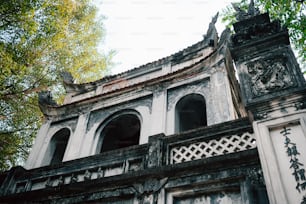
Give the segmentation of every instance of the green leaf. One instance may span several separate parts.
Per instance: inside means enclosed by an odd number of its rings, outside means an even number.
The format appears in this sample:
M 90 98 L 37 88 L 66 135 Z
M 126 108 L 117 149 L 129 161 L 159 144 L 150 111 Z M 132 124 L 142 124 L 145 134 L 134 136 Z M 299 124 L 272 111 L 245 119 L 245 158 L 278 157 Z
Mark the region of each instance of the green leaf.
M 64 92 L 63 86 L 60 74 L 62 70 L 70 71 L 79 83 L 92 81 L 101 78 L 111 63 L 112 54 L 107 54 L 99 53 L 97 47 L 104 34 L 103 23 L 97 21 L 97 8 L 86 0 L 55 0 L 51 1 L 39 0 L 24 0 L 20 1 L 2 1 L 0 8 L 1 17 L 4 16 L 6 18 L 0 18 L 0 118 L 0 170 L 6 169 L 25 159 L 37 131 L 42 120 L 42 114 L 39 109 L 37 101 L 37 92 L 48 89 L 53 91 L 53 95 L 62 100 Z

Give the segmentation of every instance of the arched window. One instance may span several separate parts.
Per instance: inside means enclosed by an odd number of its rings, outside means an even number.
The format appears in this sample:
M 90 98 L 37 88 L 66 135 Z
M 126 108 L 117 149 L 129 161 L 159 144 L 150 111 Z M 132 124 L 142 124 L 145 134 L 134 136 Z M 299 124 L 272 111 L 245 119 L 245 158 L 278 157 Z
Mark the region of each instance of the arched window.
M 101 153 L 107 151 L 126 147 L 139 144 L 140 132 L 140 120 L 135 114 L 129 113 L 125 114 L 121 114 L 110 121 L 107 124 L 103 129 L 100 136 L 100 140 L 97 149 L 97 153 Z
M 176 132 L 181 132 L 197 128 L 202 126 L 206 126 L 207 125 L 206 112 L 206 107 L 205 100 L 203 96 L 199 94 L 189 94 L 180 99 L 176 106 L 175 115 L 176 113 L 175 120 L 175 128 Z
M 50 165 L 56 164 L 62 162 L 64 155 L 68 142 L 70 135 L 70 130 L 67 128 L 63 128 L 55 133 L 50 142 L 46 157 L 46 159 L 50 161 Z

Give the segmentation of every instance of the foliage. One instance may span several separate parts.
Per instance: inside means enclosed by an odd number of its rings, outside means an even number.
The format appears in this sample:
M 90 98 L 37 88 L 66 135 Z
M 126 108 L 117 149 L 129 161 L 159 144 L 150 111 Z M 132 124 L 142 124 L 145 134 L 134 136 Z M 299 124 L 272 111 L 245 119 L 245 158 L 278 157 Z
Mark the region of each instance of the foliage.
M 97 51 L 97 47 L 104 33 L 103 27 L 101 22 L 102 18 L 96 18 L 97 8 L 88 0 L 54 0 L 50 1 L 44 0 L 0 0 L 0 122 L 0 170 L 6 169 L 25 159 L 31 146 L 33 139 L 42 120 L 42 115 L 38 106 L 37 93 L 50 88 L 56 96 L 61 96 L 63 89 L 60 74 L 64 71 L 68 71 L 72 73 L 77 83 L 81 83 L 95 80 L 102 77 L 107 67 L 111 65 L 111 59 L 113 52 L 102 54 Z
M 304 1 L 305 0 L 256 0 L 255 5 L 260 9 L 262 13 L 265 12 L 269 12 L 270 17 L 273 19 L 279 19 L 283 25 L 287 27 L 288 29 L 291 42 L 292 42 L 299 54 L 301 63 L 305 66 L 306 50 L 306 19 L 305 15 L 306 11 L 306 5 Z M 228 23 L 230 27 L 235 21 L 235 13 L 234 9 L 229 5 L 223 12 L 223 21 Z M 249 0 L 241 0 L 238 4 L 242 9 L 247 10 L 249 2 Z

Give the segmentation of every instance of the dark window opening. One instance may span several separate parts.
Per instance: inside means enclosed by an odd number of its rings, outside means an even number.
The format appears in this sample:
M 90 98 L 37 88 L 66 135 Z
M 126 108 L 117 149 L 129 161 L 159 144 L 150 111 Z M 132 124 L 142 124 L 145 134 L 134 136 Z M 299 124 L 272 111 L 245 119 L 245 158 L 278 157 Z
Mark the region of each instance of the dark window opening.
M 205 101 L 204 97 L 198 94 L 191 94 L 186 96 L 185 96 L 177 103 L 176 108 L 176 120 L 175 124 L 176 132 L 181 132 L 201 127 L 201 126 L 205 126 L 207 125 L 206 112 L 206 108 Z
M 126 114 L 118 117 L 109 122 L 103 130 L 101 134 L 101 138 L 103 139 L 102 144 L 102 146 L 100 150 L 100 153 L 112 150 L 126 147 L 139 144 L 140 130 L 140 121 L 139 121 L 138 117 L 133 114 Z
M 51 151 L 52 158 L 51 159 L 50 165 L 61 163 L 63 159 L 64 155 L 68 142 L 70 134 L 70 130 L 67 128 L 66 128 L 59 131 L 52 137 L 50 147 L 53 151 Z

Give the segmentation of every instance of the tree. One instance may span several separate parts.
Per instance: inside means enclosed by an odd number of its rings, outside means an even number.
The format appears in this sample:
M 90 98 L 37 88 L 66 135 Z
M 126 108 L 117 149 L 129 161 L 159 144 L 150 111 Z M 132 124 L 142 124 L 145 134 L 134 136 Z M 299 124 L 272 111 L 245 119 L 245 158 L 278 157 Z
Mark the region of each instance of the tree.
M 88 0 L 13 0 L 9 1 L 1 0 L 0 7 L 0 170 L 6 169 L 25 159 L 32 144 L 33 139 L 43 118 L 38 105 L 38 92 L 50 89 L 58 100 L 64 91 L 60 75 L 64 71 L 69 71 L 75 77 L 75 82 L 80 83 L 96 80 L 102 77 L 106 70 L 111 64 L 113 52 L 102 54 L 98 52 L 97 47 L 104 33 L 102 22 L 102 17 L 97 18 L 97 8 Z
M 287 27 L 291 41 L 298 52 L 301 64 L 305 69 L 306 48 L 305 43 L 306 45 L 306 16 L 305 18 L 306 6 L 304 0 L 255 0 L 255 6 L 259 8 L 263 12 L 269 12 L 270 17 L 273 19 L 279 19 L 283 25 Z M 236 21 L 235 17 L 235 13 L 234 9 L 229 5 L 223 12 L 223 21 L 226 22 L 230 26 Z M 241 0 L 237 5 L 242 9 L 247 10 L 249 2 L 249 0 Z

